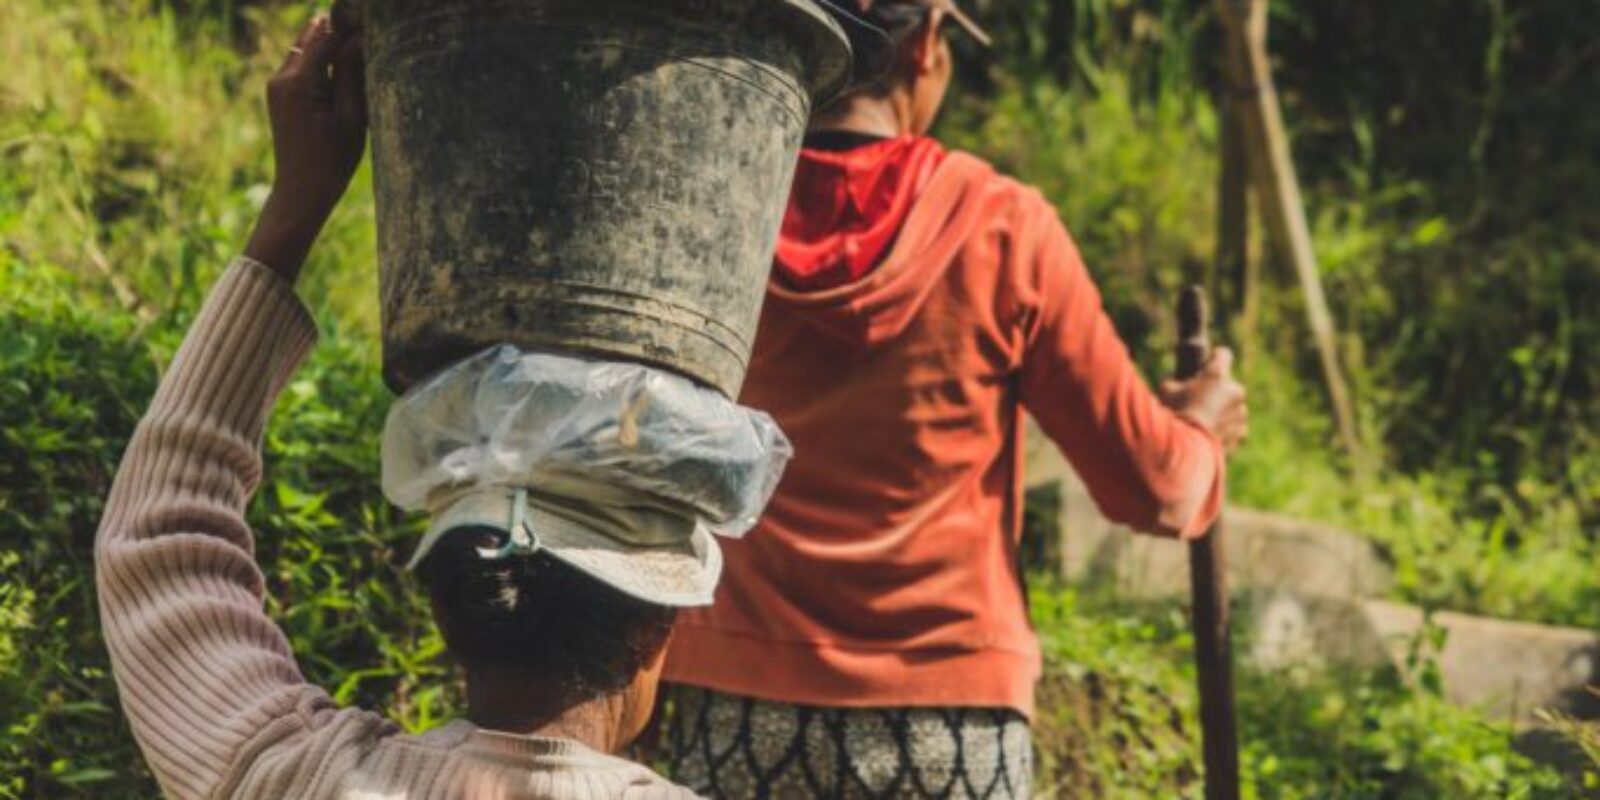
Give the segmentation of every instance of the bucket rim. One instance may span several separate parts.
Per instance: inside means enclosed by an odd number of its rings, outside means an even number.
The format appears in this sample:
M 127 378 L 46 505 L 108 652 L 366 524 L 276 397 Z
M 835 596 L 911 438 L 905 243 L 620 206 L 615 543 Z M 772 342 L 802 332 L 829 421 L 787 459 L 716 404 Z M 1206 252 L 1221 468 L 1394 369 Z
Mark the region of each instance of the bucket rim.
M 861 30 L 869 34 L 879 33 L 875 27 L 845 12 L 835 13 L 829 9 L 838 8 L 825 0 L 775 0 L 776 4 L 787 8 L 799 15 L 809 24 L 822 47 L 832 46 L 831 51 L 818 53 L 804 65 L 808 72 L 805 82 L 814 109 L 823 107 L 849 88 L 854 55 L 850 37 L 841 21 L 861 26 Z
M 815 108 L 823 107 L 848 89 L 853 71 L 854 54 L 851 33 L 867 37 L 884 35 L 877 27 L 857 17 L 830 0 L 765 0 L 781 9 L 807 28 L 821 51 L 805 61 L 803 67 L 806 73 L 802 82 Z M 364 25 L 364 0 L 334 0 L 330 12 L 334 26 L 358 30 Z

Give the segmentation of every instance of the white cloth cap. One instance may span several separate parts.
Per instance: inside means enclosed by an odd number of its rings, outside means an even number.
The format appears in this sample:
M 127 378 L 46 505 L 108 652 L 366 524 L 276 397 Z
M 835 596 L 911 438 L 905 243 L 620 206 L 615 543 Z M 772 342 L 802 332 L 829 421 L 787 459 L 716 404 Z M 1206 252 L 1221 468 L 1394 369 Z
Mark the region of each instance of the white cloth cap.
M 407 392 L 390 410 L 383 439 L 383 487 L 387 498 L 404 509 L 431 513 L 434 520 L 410 561 L 415 568 L 447 532 L 467 525 L 505 531 L 511 540 L 486 558 L 543 551 L 631 596 L 664 606 L 708 605 L 721 570 L 721 552 L 712 536 L 742 536 L 755 522 L 774 490 L 793 449 L 771 418 L 677 375 L 638 364 L 598 361 L 551 353 L 526 353 L 505 345 L 488 348 L 445 369 Z
M 511 540 L 503 551 L 483 553 L 486 558 L 542 552 L 636 599 L 662 606 L 687 607 L 710 605 L 722 568 L 722 554 L 709 529 L 692 517 L 655 509 L 609 509 L 628 518 L 625 524 L 606 524 L 607 509 L 591 506 L 576 507 L 555 497 L 536 495 L 525 489 L 501 487 L 472 490 L 451 500 L 435 517 L 407 566 L 414 569 L 446 533 L 464 527 L 485 527 L 507 533 Z

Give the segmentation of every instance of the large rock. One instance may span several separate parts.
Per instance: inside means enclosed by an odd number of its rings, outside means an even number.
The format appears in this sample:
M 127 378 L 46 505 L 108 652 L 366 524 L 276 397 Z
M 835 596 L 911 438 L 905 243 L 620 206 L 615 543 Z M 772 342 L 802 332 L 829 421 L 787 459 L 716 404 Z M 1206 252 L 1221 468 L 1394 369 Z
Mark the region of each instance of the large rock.
M 1444 631 L 1444 647 L 1428 656 L 1436 659 L 1446 699 L 1455 704 L 1477 708 L 1494 717 L 1524 724 L 1536 723 L 1538 710 L 1555 709 L 1583 718 L 1600 718 L 1600 701 L 1584 687 L 1600 684 L 1600 634 L 1587 630 L 1494 619 L 1450 612 L 1433 613 L 1431 623 Z M 1417 642 L 1424 640 L 1429 618 L 1421 608 L 1379 600 L 1307 596 L 1286 589 L 1261 593 L 1235 605 L 1235 629 L 1245 647 L 1241 655 L 1262 667 L 1275 668 L 1307 663 L 1389 663 L 1402 670 Z
M 1188 592 L 1188 545 L 1174 540 L 1135 534 L 1102 518 L 1078 477 L 1031 424 L 1027 438 L 1026 483 L 1033 490 L 1054 486 L 1059 510 L 1054 535 L 1059 537 L 1058 558 L 1062 576 L 1073 581 L 1089 579 L 1114 582 L 1119 591 L 1136 598 L 1180 597 Z M 1270 513 L 1230 507 L 1225 515 L 1228 576 L 1234 587 L 1290 587 L 1304 593 L 1345 597 L 1385 594 L 1392 582 L 1391 572 L 1367 541 L 1359 536 L 1330 526 Z
M 1265 512 L 1229 507 L 1224 516 L 1224 539 L 1229 583 L 1236 588 L 1292 588 L 1307 594 L 1343 597 L 1380 595 L 1387 592 L 1392 582 L 1391 572 L 1369 543 L 1357 535 L 1328 526 Z M 1068 492 L 1062 500 L 1061 574 L 1069 580 L 1110 580 L 1129 597 L 1152 598 L 1188 593 L 1188 545 L 1178 541 L 1137 534 L 1101 519 L 1087 496 Z
M 1348 531 L 1264 512 L 1229 507 L 1225 514 L 1228 579 L 1236 597 L 1234 625 L 1241 656 L 1267 668 L 1319 662 L 1403 665 L 1413 645 L 1424 632 L 1427 618 L 1422 609 L 1371 598 L 1387 595 L 1392 583 L 1391 571 L 1366 540 Z M 1532 723 L 1539 708 L 1556 708 L 1586 719 L 1600 717 L 1600 701 L 1586 687 L 1600 684 L 1600 632 L 1438 612 L 1430 619 L 1447 634 L 1437 658 L 1447 700 L 1521 723 Z M 1121 595 L 1134 599 L 1188 598 L 1188 547 L 1180 542 L 1135 534 L 1104 519 L 1071 469 L 1030 422 L 1027 437 L 1026 482 L 1031 494 L 1048 491 L 1056 509 L 1050 551 L 1065 579 L 1076 582 L 1110 582 Z

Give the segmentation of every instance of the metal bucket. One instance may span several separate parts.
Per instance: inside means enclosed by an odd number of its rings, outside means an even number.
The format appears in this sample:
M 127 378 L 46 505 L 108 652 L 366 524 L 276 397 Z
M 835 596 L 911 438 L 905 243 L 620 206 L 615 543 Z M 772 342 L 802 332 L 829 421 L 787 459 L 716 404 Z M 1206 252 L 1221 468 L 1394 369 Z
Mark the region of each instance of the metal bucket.
M 355 8 L 367 53 L 386 382 L 397 392 L 471 352 L 496 343 L 638 361 L 669 368 L 735 397 L 743 379 L 798 148 L 811 108 L 841 87 L 849 73 L 849 46 L 837 23 L 809 0 L 367 0 Z

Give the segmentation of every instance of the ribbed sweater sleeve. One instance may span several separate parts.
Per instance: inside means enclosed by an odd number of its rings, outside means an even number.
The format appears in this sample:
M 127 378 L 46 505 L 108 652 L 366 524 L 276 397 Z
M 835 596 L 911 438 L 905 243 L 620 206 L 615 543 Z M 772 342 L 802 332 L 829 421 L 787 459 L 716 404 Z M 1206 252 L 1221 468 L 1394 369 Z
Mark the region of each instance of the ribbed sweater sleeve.
M 147 759 L 168 797 L 213 797 L 247 742 L 286 715 L 327 702 L 326 696 L 303 680 L 283 632 L 262 611 L 263 578 L 253 559 L 253 539 L 242 512 L 261 476 L 260 439 L 269 407 L 316 337 L 315 326 L 289 286 L 263 265 L 241 258 L 221 278 L 185 339 L 125 452 L 97 535 L 96 562 L 102 624 L 125 712 Z
M 285 635 L 263 611 L 264 579 L 253 558 L 253 535 L 242 513 L 261 476 L 261 435 L 271 406 L 315 339 L 315 326 L 289 286 L 268 268 L 242 257 L 222 276 L 186 337 L 123 456 L 97 536 L 96 563 L 102 625 L 126 717 L 166 796 L 176 798 L 407 798 L 562 799 L 679 798 L 690 795 L 638 765 L 595 752 L 573 741 L 480 732 L 468 723 L 457 723 L 421 736 L 408 736 L 379 714 L 336 706 L 324 691 L 303 679 Z
M 1101 296 L 1068 232 L 1047 202 L 1033 195 L 1022 225 L 1024 262 L 1018 294 L 1024 311 L 1024 354 L 1020 389 L 1025 406 L 1072 464 L 1103 513 L 1112 520 L 1148 533 L 1199 536 L 1221 510 L 1225 472 L 1224 452 L 1219 441 L 1206 429 L 1166 407 L 1147 386 L 1102 305 Z

